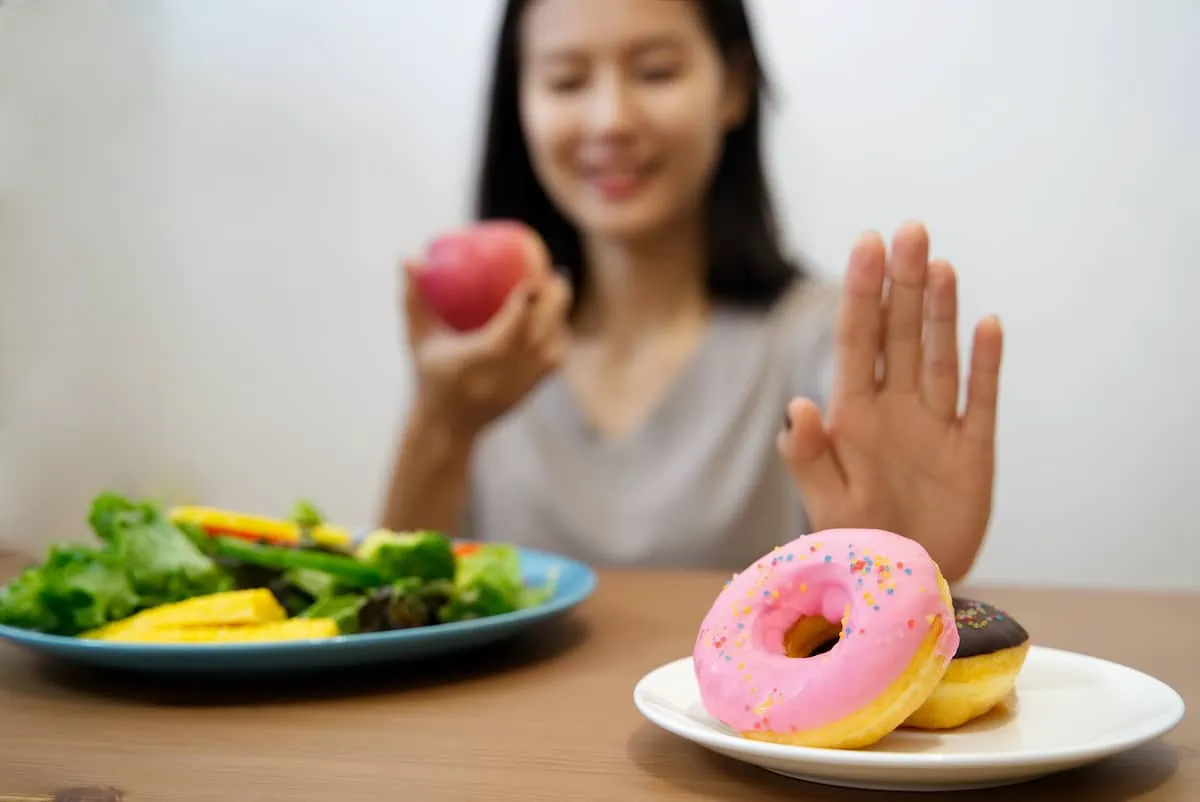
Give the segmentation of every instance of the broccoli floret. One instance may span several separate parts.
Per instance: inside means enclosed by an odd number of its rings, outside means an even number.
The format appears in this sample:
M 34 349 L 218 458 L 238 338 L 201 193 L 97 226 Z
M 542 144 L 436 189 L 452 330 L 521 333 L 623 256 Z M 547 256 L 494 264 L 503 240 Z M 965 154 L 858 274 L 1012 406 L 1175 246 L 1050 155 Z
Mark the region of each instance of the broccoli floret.
M 357 551 L 357 557 L 372 566 L 391 580 L 413 578 L 428 582 L 438 580 L 453 580 L 456 572 L 456 561 L 451 541 L 441 533 L 427 530 L 399 533 L 379 529 L 367 537 Z
M 543 585 L 534 587 L 526 585 L 522 575 L 518 550 L 510 544 L 485 544 L 460 559 L 453 594 L 449 602 L 439 609 L 439 620 L 447 622 L 499 615 L 542 604 L 553 596 L 557 580 L 556 575 L 551 575 Z

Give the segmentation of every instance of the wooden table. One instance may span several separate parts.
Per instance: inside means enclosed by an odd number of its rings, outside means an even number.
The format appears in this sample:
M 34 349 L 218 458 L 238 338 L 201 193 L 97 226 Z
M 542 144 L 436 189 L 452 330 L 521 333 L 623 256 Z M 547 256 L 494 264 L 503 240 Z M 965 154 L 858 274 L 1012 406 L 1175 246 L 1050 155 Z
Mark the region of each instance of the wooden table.
M 647 670 L 689 653 L 698 620 L 725 578 L 715 574 L 607 571 L 594 598 L 550 628 L 469 657 L 305 684 L 286 682 L 199 686 L 83 673 L 42 663 L 7 645 L 0 646 L 0 796 L 44 794 L 72 785 L 112 785 L 126 790 L 128 802 L 270 802 L 277 800 L 378 800 L 527 802 L 665 800 L 816 800 L 867 802 L 933 798 L 928 795 L 869 793 L 804 784 L 711 753 L 645 723 L 632 704 L 632 687 Z M 971 591 L 1012 611 L 1041 643 L 1117 660 L 1153 674 L 1177 688 L 1192 707 L 1200 703 L 1199 596 L 976 588 Z M 1161 741 L 1087 768 L 1004 789 L 954 796 L 968 800 L 1200 801 L 1200 725 L 1193 714 Z

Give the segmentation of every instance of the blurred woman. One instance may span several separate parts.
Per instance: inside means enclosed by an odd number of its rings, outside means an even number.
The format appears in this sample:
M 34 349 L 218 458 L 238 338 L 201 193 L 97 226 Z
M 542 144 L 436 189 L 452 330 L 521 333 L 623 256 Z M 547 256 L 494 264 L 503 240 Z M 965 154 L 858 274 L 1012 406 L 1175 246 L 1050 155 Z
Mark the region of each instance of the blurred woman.
M 462 537 L 505 541 L 564 552 L 593 563 L 741 568 L 771 548 L 809 531 L 845 526 L 887 528 L 922 542 L 951 581 L 963 577 L 975 559 L 990 518 L 1001 328 L 987 318 L 975 327 L 965 408 L 960 410 L 955 271 L 946 261 L 930 260 L 928 234 L 919 223 L 902 226 L 889 247 L 876 233 L 865 233 L 852 247 L 842 285 L 827 285 L 790 261 L 780 246 L 760 149 L 763 72 L 743 0 L 509 0 L 503 14 L 494 66 L 477 217 L 519 219 L 541 233 L 559 270 L 530 279 L 483 330 L 459 335 L 441 325 L 408 281 L 405 314 L 416 368 L 415 397 L 403 429 L 383 522 L 394 529 L 436 528 Z

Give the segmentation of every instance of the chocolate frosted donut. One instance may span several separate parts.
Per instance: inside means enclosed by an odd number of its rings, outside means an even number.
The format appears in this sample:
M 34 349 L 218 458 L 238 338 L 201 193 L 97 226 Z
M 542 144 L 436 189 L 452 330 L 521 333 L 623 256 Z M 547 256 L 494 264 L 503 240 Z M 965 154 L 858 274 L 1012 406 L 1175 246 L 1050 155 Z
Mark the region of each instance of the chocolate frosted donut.
M 1029 634 L 1017 621 L 1003 611 L 988 603 L 961 597 L 953 597 L 953 603 L 956 623 L 960 638 L 959 646 L 955 654 L 955 659 L 962 659 L 989 654 L 1019 646 L 1029 640 Z
M 942 730 L 956 728 L 987 713 L 1005 700 L 1012 692 L 1030 646 L 1030 636 L 1023 626 L 1005 612 L 988 603 L 963 597 L 954 597 L 953 602 L 959 645 L 944 677 L 924 704 L 906 721 L 904 726 L 921 729 Z

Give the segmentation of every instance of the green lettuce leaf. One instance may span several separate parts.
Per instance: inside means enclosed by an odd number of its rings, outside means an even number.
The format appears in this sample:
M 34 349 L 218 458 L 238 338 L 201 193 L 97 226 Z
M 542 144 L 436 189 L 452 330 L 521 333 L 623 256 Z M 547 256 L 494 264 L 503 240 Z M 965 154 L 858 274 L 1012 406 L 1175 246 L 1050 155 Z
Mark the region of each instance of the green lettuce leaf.
M 150 503 L 135 503 L 113 493 L 104 493 L 95 498 L 87 518 L 100 542 L 99 547 L 52 545 L 44 562 L 27 569 L 14 580 L 0 588 L 0 623 L 53 634 L 74 635 L 124 618 L 142 609 L 232 588 L 232 576 L 203 552 L 191 536 L 172 524 L 159 508 Z
M 521 572 L 519 552 L 514 546 L 503 544 L 486 544 L 459 559 L 452 597 L 439 611 L 440 620 L 446 622 L 499 615 L 542 604 L 552 596 L 555 583 L 553 576 L 543 587 L 532 588 L 525 585 Z
M 103 493 L 94 500 L 89 516 L 89 521 L 98 537 L 105 542 L 115 555 L 144 606 L 153 606 L 232 589 L 232 579 L 224 569 L 200 550 L 196 543 L 170 521 L 159 507 L 148 503 L 134 503 L 114 493 Z
M 78 546 L 53 546 L 43 564 L 26 569 L 15 581 L 0 589 L 0 623 L 56 634 L 73 635 L 128 616 L 140 607 L 140 600 L 116 555 L 110 551 Z

